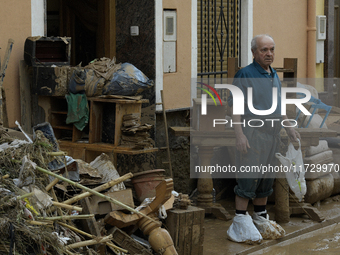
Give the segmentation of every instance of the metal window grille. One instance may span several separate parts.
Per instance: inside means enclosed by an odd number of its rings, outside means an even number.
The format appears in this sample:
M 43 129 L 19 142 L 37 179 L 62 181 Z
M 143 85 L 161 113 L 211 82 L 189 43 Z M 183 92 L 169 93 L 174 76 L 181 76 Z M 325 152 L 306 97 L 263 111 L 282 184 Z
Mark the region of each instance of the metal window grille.
M 198 79 L 201 80 L 208 78 L 218 80 L 223 78 L 227 78 L 227 57 L 237 57 L 240 59 L 239 45 L 240 37 L 240 16 L 241 0 L 198 0 Z

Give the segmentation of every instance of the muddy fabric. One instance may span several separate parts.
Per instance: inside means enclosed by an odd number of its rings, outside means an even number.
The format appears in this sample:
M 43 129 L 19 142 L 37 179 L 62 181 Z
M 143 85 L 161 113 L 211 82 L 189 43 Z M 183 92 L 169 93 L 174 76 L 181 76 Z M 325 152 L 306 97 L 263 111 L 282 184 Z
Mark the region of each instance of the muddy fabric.
M 67 116 L 66 123 L 67 124 L 73 123 L 77 129 L 81 131 L 84 129 L 88 122 L 89 118 L 89 109 L 87 99 L 85 94 L 73 94 L 71 93 L 65 96 L 68 104 L 68 112 Z
M 121 64 L 117 64 L 115 63 L 116 59 L 114 57 L 112 60 L 108 58 L 105 57 L 101 58 L 102 59 L 92 61 L 89 65 L 85 66 L 85 69 L 91 69 L 96 73 L 97 77 L 102 77 L 106 80 L 110 80 L 114 72 L 116 72 L 121 66 Z
M 121 66 L 121 64 L 115 64 L 116 58 L 111 59 L 103 57 L 102 59 L 92 61 L 90 64 L 84 67 L 86 73 L 85 84 L 85 92 L 88 97 L 100 96 L 101 95 L 106 82 L 109 82 L 115 72 L 117 72 Z
M 73 70 L 69 83 L 69 91 L 74 94 L 80 93 L 84 93 L 85 89 L 85 83 L 86 75 L 85 70 L 79 67 L 77 67 Z
M 234 189 L 235 194 L 241 197 L 250 199 L 266 197 L 272 194 L 273 190 L 272 188 L 275 176 L 275 172 L 262 172 L 266 167 L 268 168 L 277 166 L 280 164 L 274 154 L 278 152 L 280 144 L 280 132 L 281 126 L 279 121 L 274 123 L 274 128 L 271 122 L 264 123 L 263 127 L 256 128 L 248 127 L 243 128 L 243 131 L 249 142 L 250 148 L 248 150 L 247 154 L 243 154 L 236 150 L 236 165 L 238 172 L 236 175 L 237 184 Z M 250 170 L 247 172 L 240 172 L 246 169 Z
M 85 89 L 85 93 L 87 97 L 91 97 L 98 96 L 102 95 L 102 91 L 105 84 L 105 79 L 102 77 L 98 77 L 93 69 L 86 69 Z
M 264 212 L 260 212 L 256 213 L 253 214 L 253 222 L 256 227 L 259 231 L 263 238 L 264 239 L 268 240 L 269 239 L 277 239 L 283 237 L 285 234 L 285 230 L 278 224 L 275 221 L 269 220 L 269 216 L 270 215 L 266 214 L 266 218 L 259 216 L 260 214 L 265 213 L 267 212 L 265 210 Z

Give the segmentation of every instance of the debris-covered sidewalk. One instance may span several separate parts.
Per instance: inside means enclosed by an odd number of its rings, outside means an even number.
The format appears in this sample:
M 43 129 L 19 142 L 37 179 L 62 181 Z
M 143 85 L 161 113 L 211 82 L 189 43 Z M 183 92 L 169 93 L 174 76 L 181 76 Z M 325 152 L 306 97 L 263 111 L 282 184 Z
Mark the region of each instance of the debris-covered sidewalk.
M 18 139 L 8 129 L 0 128 L 0 237 L 0 254 L 177 254 L 171 236 L 162 226 L 162 222 L 166 216 L 166 210 L 172 208 L 174 200 L 172 179 L 167 179 L 163 176 L 157 187 L 153 191 L 153 197 L 146 198 L 139 207 L 135 209 L 133 194 L 135 190 L 126 188 L 124 181 L 129 180 L 134 176 L 130 173 L 120 176 L 106 154 L 101 155 L 89 164 L 81 160 L 67 157 L 64 152 L 59 151 L 57 142 L 52 139 L 49 133 L 41 130 L 35 130 L 33 137 L 26 135 L 25 139 Z

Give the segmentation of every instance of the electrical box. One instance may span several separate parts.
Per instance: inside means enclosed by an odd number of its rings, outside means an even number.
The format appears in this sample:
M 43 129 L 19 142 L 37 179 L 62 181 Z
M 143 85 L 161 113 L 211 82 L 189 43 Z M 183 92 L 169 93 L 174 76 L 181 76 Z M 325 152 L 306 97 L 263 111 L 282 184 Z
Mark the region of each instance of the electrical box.
M 316 59 L 316 63 L 324 63 L 324 42 L 326 38 L 326 26 L 327 20 L 325 15 L 318 15 L 316 18 Z
M 177 17 L 176 10 L 164 10 L 163 15 L 163 69 L 164 73 L 169 73 L 176 72 L 176 58 L 177 30 Z
M 131 26 L 130 29 L 130 35 L 133 36 L 138 36 L 139 34 L 139 27 L 137 26 Z
M 163 24 L 164 24 L 163 28 L 164 34 L 164 41 L 176 41 L 177 39 L 177 24 L 176 11 L 174 10 L 165 10 L 164 13 L 164 19 Z
M 326 38 L 326 16 L 322 15 L 318 15 L 316 20 L 317 24 L 316 25 L 317 30 L 316 37 L 317 35 L 317 40 L 325 40 Z

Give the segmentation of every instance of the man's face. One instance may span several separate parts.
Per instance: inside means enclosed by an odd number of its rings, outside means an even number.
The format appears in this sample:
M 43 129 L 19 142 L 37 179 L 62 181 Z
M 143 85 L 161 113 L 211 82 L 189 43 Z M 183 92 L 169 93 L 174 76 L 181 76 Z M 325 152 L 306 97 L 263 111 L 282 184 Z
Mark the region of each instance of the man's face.
M 253 50 L 253 55 L 255 60 L 260 66 L 266 70 L 267 70 L 269 66 L 273 63 L 274 59 L 274 54 L 275 44 L 272 38 L 265 36 L 257 39 L 257 48 L 254 52 Z

